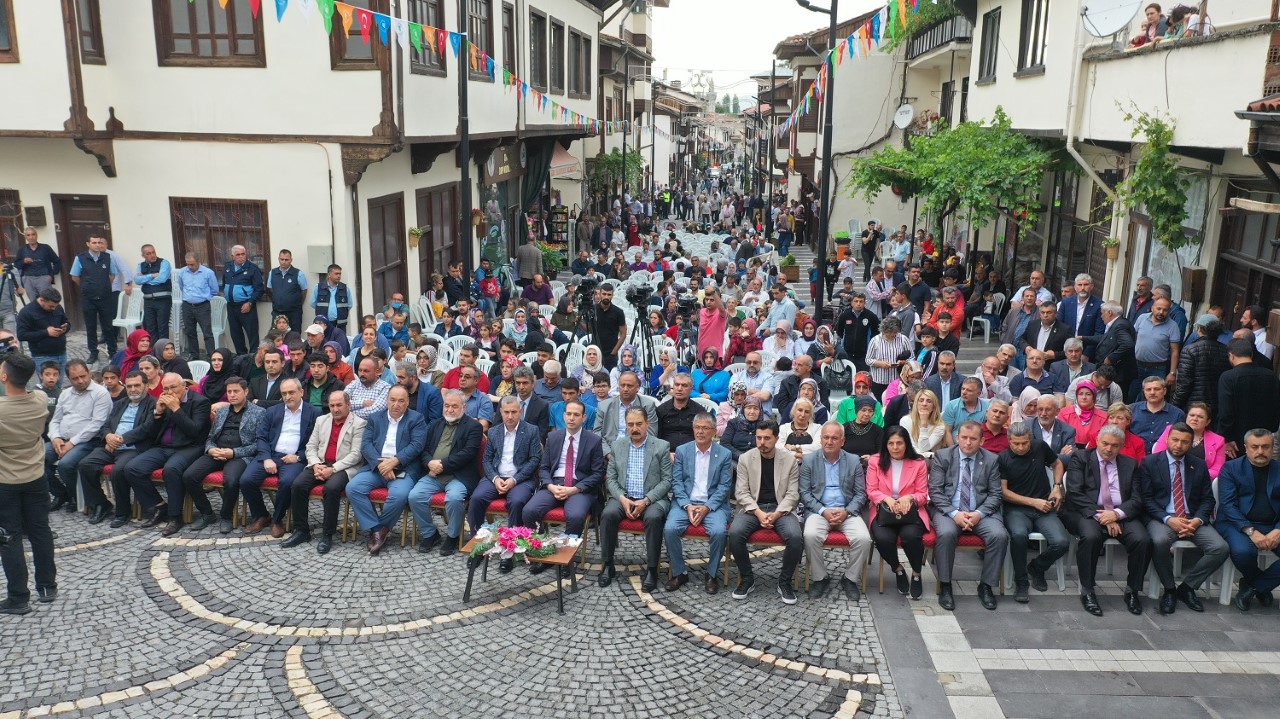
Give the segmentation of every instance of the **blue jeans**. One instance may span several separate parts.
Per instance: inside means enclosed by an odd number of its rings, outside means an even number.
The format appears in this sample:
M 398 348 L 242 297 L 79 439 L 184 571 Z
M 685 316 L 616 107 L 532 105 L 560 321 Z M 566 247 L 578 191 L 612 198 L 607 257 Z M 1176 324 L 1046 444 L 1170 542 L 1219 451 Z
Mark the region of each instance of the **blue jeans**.
M 447 521 L 447 536 L 453 539 L 459 538 L 461 533 L 468 491 L 465 484 L 455 478 L 442 485 L 435 477 L 428 475 L 419 478 L 408 495 L 408 501 L 411 512 L 418 526 L 420 537 L 429 540 L 437 531 L 431 515 L 431 498 L 435 493 L 443 491 L 446 495 L 445 504 L 445 513 Z
M 1280 585 L 1280 562 L 1272 563 L 1265 571 L 1258 568 L 1258 549 L 1251 539 L 1235 527 L 1218 525 L 1219 532 L 1229 545 L 1231 559 L 1242 576 L 1242 585 L 1251 585 L 1259 592 L 1270 592 Z M 1271 532 L 1276 526 L 1253 525 L 1257 531 L 1265 534 Z M 1280 550 L 1273 550 L 1273 553 L 1280 558 Z
M 32 355 L 32 359 L 35 365 L 35 372 L 28 384 L 28 390 L 36 387 L 40 381 L 40 367 L 47 362 L 51 362 L 56 363 L 59 369 L 59 382 L 62 378 L 67 360 L 67 354 L 59 355 Z
M 70 502 L 75 502 L 78 472 L 77 466 L 94 448 L 93 444 L 86 441 L 73 447 L 59 459 L 50 442 L 46 442 L 45 463 L 45 478 L 51 494 L 57 497 L 63 497 Z
M 1070 544 L 1070 536 L 1056 512 L 1042 513 L 1029 507 L 1017 505 L 1006 505 L 1004 509 L 1005 524 L 1010 538 L 1009 550 L 1014 573 L 1015 584 L 1024 584 L 1029 582 L 1027 569 L 1028 537 L 1033 530 L 1040 533 L 1046 538 L 1048 547 L 1032 562 L 1040 572 L 1045 572 L 1060 558 L 1068 552 Z
M 376 472 L 367 470 L 356 475 L 347 486 L 348 501 L 362 530 L 371 531 L 381 528 L 391 529 L 400 517 L 416 480 L 409 475 L 389 482 Z M 388 489 L 388 495 L 380 514 L 374 510 L 369 495 L 372 490 L 384 487 Z
M 686 565 L 683 555 L 682 536 L 690 524 L 687 510 L 673 504 L 668 516 L 663 532 L 673 576 L 678 576 L 686 573 Z M 709 577 L 717 576 L 727 543 L 730 509 L 726 506 L 705 516 L 702 522 L 706 529 L 710 540 L 710 555 L 707 573 Z

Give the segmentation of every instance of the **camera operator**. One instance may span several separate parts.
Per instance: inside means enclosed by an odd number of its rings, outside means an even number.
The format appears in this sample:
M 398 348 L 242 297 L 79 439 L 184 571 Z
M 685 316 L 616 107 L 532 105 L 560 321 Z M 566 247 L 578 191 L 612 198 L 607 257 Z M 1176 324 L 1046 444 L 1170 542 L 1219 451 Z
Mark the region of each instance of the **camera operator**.
M 0 546 L 0 556 L 8 584 L 6 597 L 0 605 L 0 613 L 19 615 L 31 612 L 27 569 L 22 540 L 24 534 L 30 542 L 33 558 L 37 591 L 41 602 L 52 602 L 57 590 L 53 538 L 48 521 L 50 496 L 44 473 L 44 444 L 41 436 L 47 414 L 47 397 L 41 392 L 28 392 L 25 387 L 35 373 L 35 362 L 19 352 L 9 352 L 0 364 L 0 382 L 4 385 L 5 395 L 0 398 L 0 416 L 6 420 L 0 423 L 0 526 L 8 533 L 8 542 Z
M 600 285 L 596 291 L 595 326 L 593 339 L 595 344 L 604 351 L 603 364 L 610 370 L 617 366 L 618 355 L 626 337 L 627 329 L 625 315 L 621 308 L 612 304 L 614 289 L 609 285 Z

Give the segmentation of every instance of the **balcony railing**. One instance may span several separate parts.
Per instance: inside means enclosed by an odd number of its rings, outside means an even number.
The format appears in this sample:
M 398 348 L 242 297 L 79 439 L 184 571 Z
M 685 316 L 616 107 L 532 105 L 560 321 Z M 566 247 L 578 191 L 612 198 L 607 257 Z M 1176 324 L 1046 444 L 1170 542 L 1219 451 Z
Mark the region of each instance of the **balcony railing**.
M 973 24 L 961 14 L 930 25 L 922 29 L 912 37 L 908 44 L 907 59 L 912 60 L 940 47 L 952 42 L 972 42 Z

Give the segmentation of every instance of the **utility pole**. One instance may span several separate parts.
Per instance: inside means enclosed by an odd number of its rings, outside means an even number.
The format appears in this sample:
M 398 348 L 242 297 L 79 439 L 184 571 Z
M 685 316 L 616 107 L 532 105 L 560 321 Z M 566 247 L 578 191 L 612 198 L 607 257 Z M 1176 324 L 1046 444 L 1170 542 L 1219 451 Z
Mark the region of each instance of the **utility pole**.
M 464 60 L 467 54 L 468 32 L 468 15 L 467 0 L 458 0 L 458 12 L 459 32 L 461 36 L 460 50 L 457 56 L 458 94 L 458 122 L 460 139 L 458 150 L 461 168 L 460 187 L 460 210 L 459 239 L 463 249 L 463 259 L 464 277 L 471 277 L 478 263 L 473 253 L 475 238 L 471 229 L 472 187 L 470 168 L 471 163 L 468 98 L 468 81 L 466 64 Z
M 830 200 L 832 196 L 831 180 L 833 121 L 834 74 L 829 68 L 826 73 L 827 80 L 823 95 L 824 115 L 822 159 L 822 169 L 820 177 L 820 195 L 819 204 L 820 220 L 816 254 L 820 261 L 826 260 L 830 213 Z M 811 11 L 829 15 L 829 29 L 827 39 L 827 53 L 822 60 L 824 66 L 830 56 L 830 51 L 834 49 L 838 7 L 838 0 L 832 0 L 830 9 L 814 5 L 808 0 L 796 0 L 797 4 Z M 822 322 L 823 298 L 821 292 L 814 300 L 817 320 Z

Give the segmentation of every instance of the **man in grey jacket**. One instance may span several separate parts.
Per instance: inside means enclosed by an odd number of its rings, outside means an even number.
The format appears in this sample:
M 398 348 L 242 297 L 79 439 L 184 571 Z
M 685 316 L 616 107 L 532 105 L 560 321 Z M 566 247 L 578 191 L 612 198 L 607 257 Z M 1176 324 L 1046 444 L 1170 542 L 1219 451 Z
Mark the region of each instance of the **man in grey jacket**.
M 856 602 L 862 597 L 858 582 L 869 557 L 872 544 L 870 534 L 862 515 L 867 503 L 865 475 L 859 458 L 843 450 L 844 428 L 839 422 L 830 421 L 822 426 L 820 438 L 821 451 L 806 454 L 801 462 L 799 479 L 801 503 L 807 516 L 804 525 L 804 541 L 811 572 L 810 598 L 821 598 L 828 589 L 827 569 L 823 555 L 823 546 L 830 532 L 839 531 L 846 537 L 851 552 L 840 584 L 849 600 Z

